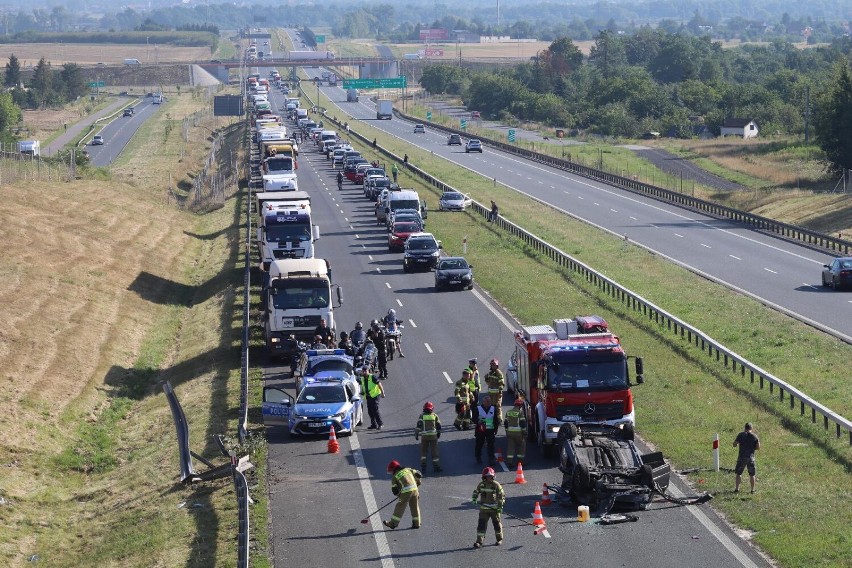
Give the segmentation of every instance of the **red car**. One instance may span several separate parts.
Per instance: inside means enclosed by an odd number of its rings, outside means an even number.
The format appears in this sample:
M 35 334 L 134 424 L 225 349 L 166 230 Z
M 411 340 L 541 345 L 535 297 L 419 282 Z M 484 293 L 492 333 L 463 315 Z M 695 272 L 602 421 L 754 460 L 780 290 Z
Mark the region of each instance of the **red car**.
M 390 252 L 403 250 L 405 242 L 412 233 L 421 231 L 420 227 L 417 223 L 405 221 L 394 223 L 391 231 L 388 235 L 388 249 Z

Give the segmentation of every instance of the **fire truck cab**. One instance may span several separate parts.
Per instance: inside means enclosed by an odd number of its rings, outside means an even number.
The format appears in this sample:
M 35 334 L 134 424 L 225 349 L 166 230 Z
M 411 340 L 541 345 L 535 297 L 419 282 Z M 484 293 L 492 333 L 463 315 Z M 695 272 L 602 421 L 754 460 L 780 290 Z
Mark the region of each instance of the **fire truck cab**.
M 526 326 L 515 332 L 515 349 L 508 371 L 508 382 L 515 395 L 524 399 L 529 428 L 529 437 L 538 443 L 544 456 L 552 456 L 560 426 L 565 423 L 622 425 L 635 423 L 635 419 L 628 358 L 617 336 L 610 332 L 606 321 L 596 315 L 554 320 L 553 326 L 545 325 Z M 643 383 L 643 359 L 632 356 L 635 360 L 636 385 Z

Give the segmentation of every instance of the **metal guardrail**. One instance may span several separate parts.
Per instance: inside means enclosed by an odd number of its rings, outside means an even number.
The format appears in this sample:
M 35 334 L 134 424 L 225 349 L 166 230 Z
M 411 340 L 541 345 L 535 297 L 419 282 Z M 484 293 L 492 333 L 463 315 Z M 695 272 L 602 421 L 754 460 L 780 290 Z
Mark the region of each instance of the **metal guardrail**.
M 249 545 L 250 519 L 248 509 L 251 499 L 249 495 L 248 484 L 244 475 L 237 466 L 237 460 L 235 456 L 231 456 L 231 465 L 235 491 L 237 495 L 238 507 L 238 555 L 237 568 L 248 568 L 249 564 Z
M 852 249 L 852 241 L 834 237 L 801 227 L 745 212 L 625 177 L 598 170 L 561 158 L 553 157 L 485 137 L 475 136 L 485 144 L 498 149 L 536 162 L 650 197 L 719 218 L 729 219 L 766 233 L 838 254 L 848 255 Z M 449 133 L 470 137 L 468 133 L 429 121 L 430 128 Z M 419 118 L 411 116 L 394 109 L 395 113 L 402 118 L 416 122 L 427 122 Z
M 824 427 L 827 431 L 832 423 L 835 428 L 836 437 L 841 437 L 844 431 L 848 434 L 849 444 L 852 445 L 852 422 L 829 408 L 808 396 L 800 390 L 737 354 L 708 335 L 633 292 L 510 221 L 499 215 L 493 225 L 510 233 L 560 266 L 579 274 L 583 279 L 633 311 L 658 325 L 661 330 L 665 330 L 697 347 L 735 373 L 739 371 L 741 377 L 748 376 L 752 384 L 757 383 L 762 391 L 767 383 L 770 394 L 777 392 L 780 401 L 788 400 L 791 411 L 798 405 L 801 416 L 805 416 L 809 409 L 812 423 L 817 423 L 817 415 L 821 416 Z M 407 162 L 405 167 L 431 186 L 444 190 L 460 191 Z M 476 215 L 488 218 L 491 209 L 475 201 L 471 206 Z M 403 159 L 379 145 L 374 145 L 374 149 L 401 163 Z M 372 140 L 354 131 L 350 124 L 349 134 L 369 145 L 373 145 Z M 325 113 L 324 117 L 342 127 L 341 122 Z

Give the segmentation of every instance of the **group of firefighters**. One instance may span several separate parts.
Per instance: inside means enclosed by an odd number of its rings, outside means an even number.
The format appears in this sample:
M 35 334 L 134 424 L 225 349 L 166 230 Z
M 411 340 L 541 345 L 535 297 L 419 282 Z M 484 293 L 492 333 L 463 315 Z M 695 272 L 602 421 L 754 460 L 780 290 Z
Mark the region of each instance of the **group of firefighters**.
M 497 432 L 501 424 L 505 426 L 507 437 L 506 461 L 512 467 L 524 460 L 527 429 L 523 398 L 516 399 L 513 408 L 502 415 L 502 398 L 506 383 L 497 359 L 491 359 L 488 372 L 483 379 L 486 391 L 482 390 L 477 359 L 473 358 L 462 372 L 462 377 L 455 383 L 456 413 L 454 425 L 457 430 L 469 430 L 473 426 L 475 437 L 475 458 L 477 463 L 482 463 L 482 449 L 486 445 L 489 465 L 482 470 L 481 481 L 473 491 L 472 503 L 480 507 L 474 548 L 482 548 L 489 519 L 494 526 L 497 546 L 502 545 L 503 535 L 501 516 L 505 498 L 504 490 L 495 478 L 495 441 Z M 432 402 L 426 402 L 415 425 L 415 436 L 420 446 L 420 470 L 404 466 L 395 459 L 388 464 L 387 471 L 392 477 L 392 492 L 398 499 L 390 520 L 382 523 L 390 529 L 396 529 L 407 507 L 411 510 L 412 528 L 420 528 L 419 488 L 430 454 L 434 472 L 442 472 L 438 442 L 441 435 L 442 425 Z M 372 379 L 372 375 L 362 376 L 362 388 L 367 394 L 369 413 L 370 390 L 384 397 L 381 384 Z

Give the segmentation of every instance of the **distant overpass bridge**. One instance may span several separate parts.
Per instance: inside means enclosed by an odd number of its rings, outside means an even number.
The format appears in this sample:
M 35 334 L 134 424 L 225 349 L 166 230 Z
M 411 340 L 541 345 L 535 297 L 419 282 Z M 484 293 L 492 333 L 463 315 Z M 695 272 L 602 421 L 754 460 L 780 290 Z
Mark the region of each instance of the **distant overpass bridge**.
M 387 78 L 399 76 L 399 62 L 395 59 L 388 57 L 336 57 L 332 59 L 319 58 L 315 59 L 302 59 L 292 60 L 286 57 L 253 61 L 244 61 L 239 59 L 204 61 L 192 62 L 223 82 L 227 82 L 230 69 L 238 68 L 259 68 L 270 69 L 278 67 L 295 67 L 304 68 L 323 67 L 333 69 L 337 67 L 359 67 L 359 78 Z

